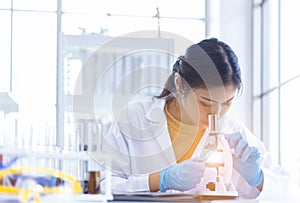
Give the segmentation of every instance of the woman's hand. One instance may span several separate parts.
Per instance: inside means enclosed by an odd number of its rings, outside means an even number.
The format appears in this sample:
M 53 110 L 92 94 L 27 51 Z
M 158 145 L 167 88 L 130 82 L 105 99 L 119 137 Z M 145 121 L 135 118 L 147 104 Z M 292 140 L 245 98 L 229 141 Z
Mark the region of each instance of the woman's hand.
M 261 188 L 263 181 L 264 176 L 259 163 L 260 155 L 258 148 L 253 146 L 249 146 L 247 140 L 239 133 L 235 133 L 227 136 L 227 139 L 231 149 L 234 149 L 233 158 L 233 166 L 245 179 L 248 183 L 250 185 L 256 187 Z
M 195 159 L 190 159 L 178 164 L 172 166 L 161 171 L 160 176 L 160 192 L 164 192 L 169 189 L 173 189 L 177 190 L 182 191 L 188 190 L 194 188 L 200 181 L 203 176 L 205 168 L 205 167 L 204 163 L 200 162 Z

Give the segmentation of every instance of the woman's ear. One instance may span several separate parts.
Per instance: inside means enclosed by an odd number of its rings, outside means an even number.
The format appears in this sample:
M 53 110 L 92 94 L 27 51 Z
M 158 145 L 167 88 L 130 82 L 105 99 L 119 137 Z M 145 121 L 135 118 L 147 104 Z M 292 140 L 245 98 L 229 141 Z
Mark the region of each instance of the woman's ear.
M 176 89 L 178 93 L 182 94 L 183 92 L 182 84 L 180 75 L 178 75 L 180 74 L 176 72 L 175 75 L 175 79 L 174 80 L 176 81 L 174 81 Z

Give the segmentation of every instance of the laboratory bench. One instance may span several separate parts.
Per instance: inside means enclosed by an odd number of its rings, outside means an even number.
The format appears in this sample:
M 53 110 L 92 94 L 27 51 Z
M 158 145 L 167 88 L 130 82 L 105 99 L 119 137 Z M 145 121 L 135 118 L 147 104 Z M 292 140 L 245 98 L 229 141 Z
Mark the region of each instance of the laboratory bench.
M 299 203 L 299 200 L 264 200 L 248 199 L 250 200 L 245 199 L 213 200 L 203 200 L 195 198 L 190 198 L 187 196 L 177 195 L 166 197 L 165 195 L 161 196 L 157 195 L 151 197 L 149 196 L 142 196 L 145 198 L 141 198 L 141 196 L 123 195 L 110 196 L 110 197 L 102 195 L 84 194 L 77 195 L 67 194 L 61 194 L 59 195 L 53 195 L 41 196 L 40 202 L 36 201 L 27 201 L 26 203 L 54 203 L 52 202 L 59 203 L 102 203 L 100 202 L 107 203 L 136 203 L 140 202 L 147 203 L 170 203 L 174 202 L 175 203 L 191 202 L 198 203 L 196 202 L 203 203 L 283 203 L 281 202 L 288 203 Z M 12 195 L 0 195 L 0 203 L 24 203 L 19 201 L 19 197 Z

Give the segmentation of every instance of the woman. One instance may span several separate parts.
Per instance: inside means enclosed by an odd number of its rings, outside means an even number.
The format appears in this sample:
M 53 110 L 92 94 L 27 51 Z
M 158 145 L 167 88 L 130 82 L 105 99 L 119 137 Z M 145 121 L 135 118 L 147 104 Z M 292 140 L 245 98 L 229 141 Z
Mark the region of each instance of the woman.
M 203 161 L 199 159 L 204 143 L 208 136 L 208 114 L 216 114 L 223 119 L 230 108 L 235 97 L 241 89 L 242 85 L 240 69 L 236 55 L 228 45 L 216 39 L 207 39 L 191 46 L 187 49 L 185 55 L 178 58 L 161 94 L 152 101 L 132 104 L 122 113 L 118 116 L 117 121 L 103 128 L 103 138 L 102 148 L 103 152 L 112 157 L 112 165 L 113 171 L 112 184 L 113 192 L 164 191 L 171 189 L 184 191 L 199 187 L 208 179 L 209 174 Z M 270 195 L 271 197 L 280 196 L 290 183 L 287 173 L 278 165 L 272 162 L 262 142 L 255 137 L 246 127 L 230 119 L 226 119 L 222 132 L 228 134 L 227 138 L 230 148 L 234 149 L 233 158 L 233 164 L 232 181 L 240 197 L 249 198 L 266 197 Z

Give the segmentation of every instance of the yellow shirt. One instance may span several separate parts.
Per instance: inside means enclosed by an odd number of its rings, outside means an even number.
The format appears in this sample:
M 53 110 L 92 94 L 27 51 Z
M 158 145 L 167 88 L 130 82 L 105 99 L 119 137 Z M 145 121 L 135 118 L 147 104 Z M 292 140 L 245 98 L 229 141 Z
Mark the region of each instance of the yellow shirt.
M 186 124 L 183 123 L 175 119 L 168 111 L 166 105 L 164 109 L 165 110 L 170 137 L 175 155 L 177 163 L 179 163 L 185 160 L 190 159 L 196 148 L 202 137 L 204 133 L 205 129 L 201 129 L 197 126 Z

